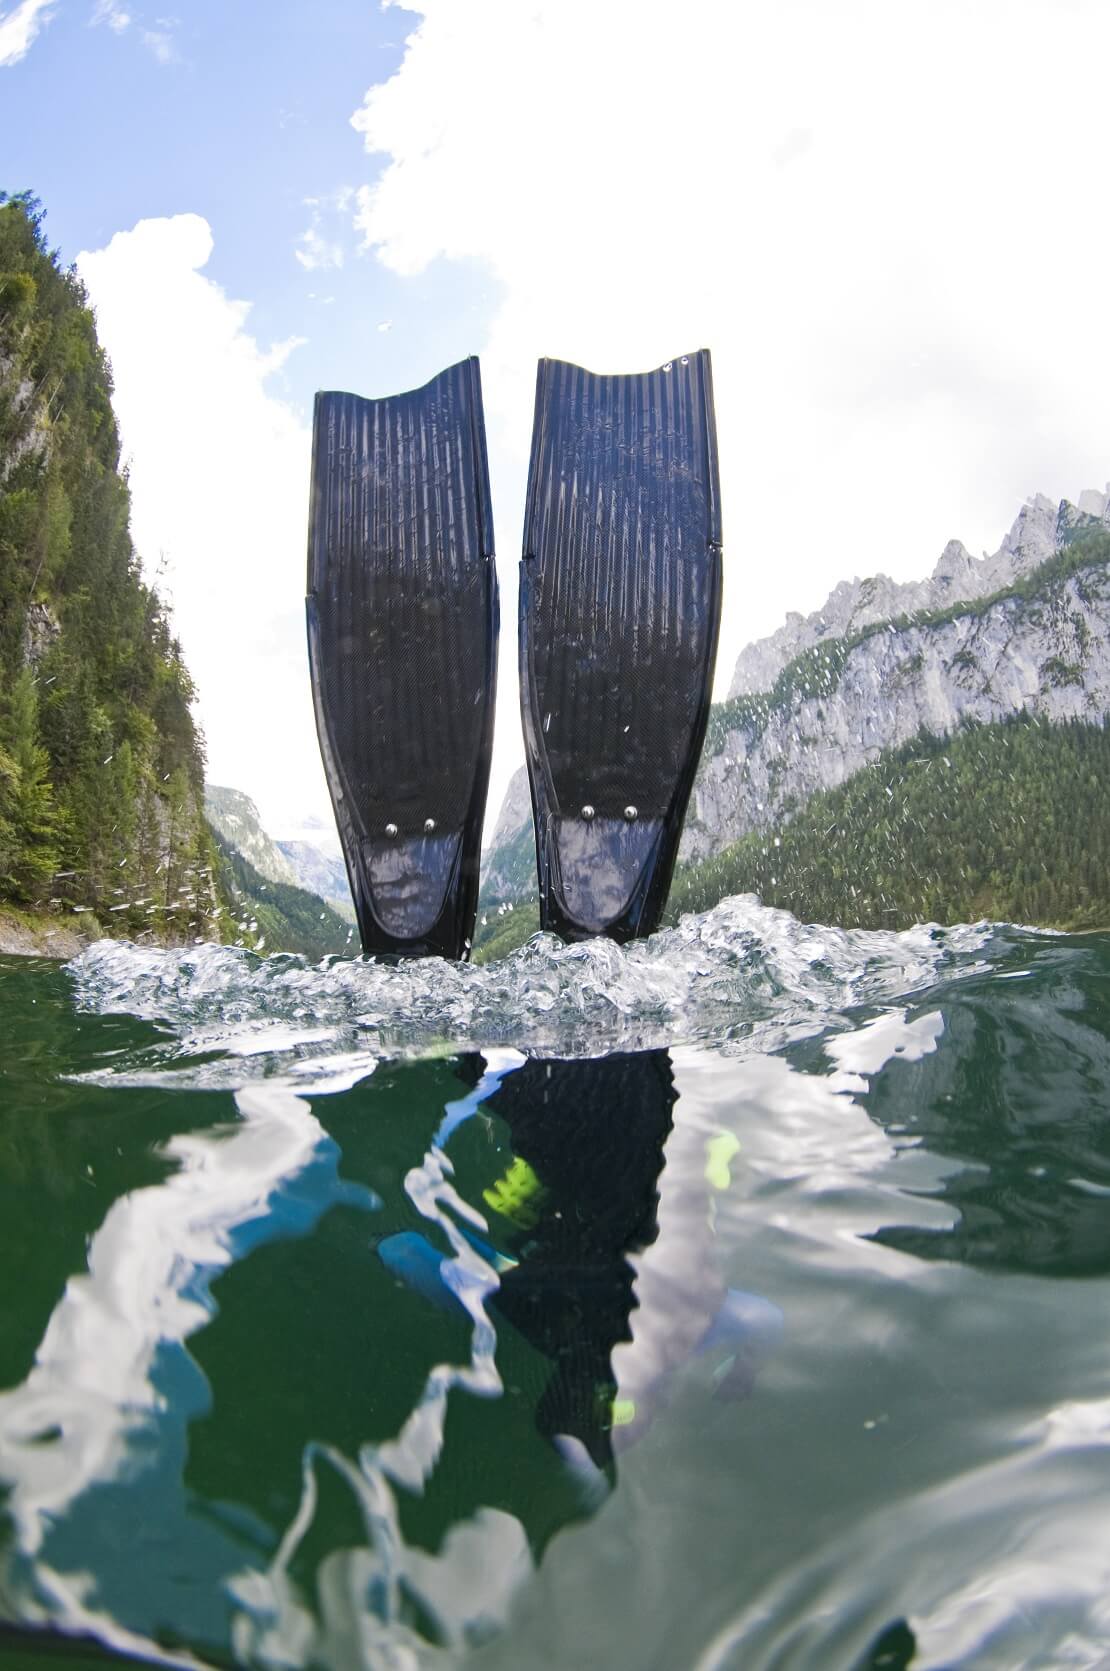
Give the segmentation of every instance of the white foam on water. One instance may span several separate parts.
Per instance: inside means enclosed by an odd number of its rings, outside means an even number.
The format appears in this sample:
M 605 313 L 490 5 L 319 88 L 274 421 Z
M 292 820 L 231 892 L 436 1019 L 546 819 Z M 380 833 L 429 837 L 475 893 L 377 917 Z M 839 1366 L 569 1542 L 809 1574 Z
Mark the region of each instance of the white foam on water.
M 101 1013 L 124 1012 L 158 1024 L 171 1034 L 82 1077 L 95 1082 L 233 1089 L 262 1076 L 283 1075 L 293 1087 L 306 1059 L 313 1063 L 314 1090 L 325 1090 L 329 1059 L 347 1084 L 353 1060 L 509 1045 L 531 1053 L 586 1055 L 708 1041 L 766 1052 L 831 1026 L 849 1026 L 845 1011 L 895 1001 L 959 970 L 978 971 L 992 931 L 986 923 L 944 930 L 929 924 L 900 933 L 813 927 L 742 895 L 651 937 L 622 947 L 603 939 L 568 945 L 541 934 L 502 962 L 481 967 L 430 959 L 388 964 L 365 959 L 328 959 L 317 965 L 284 953 L 266 957 L 218 945 L 165 949 L 108 941 L 96 942 L 69 965 L 79 1009 Z

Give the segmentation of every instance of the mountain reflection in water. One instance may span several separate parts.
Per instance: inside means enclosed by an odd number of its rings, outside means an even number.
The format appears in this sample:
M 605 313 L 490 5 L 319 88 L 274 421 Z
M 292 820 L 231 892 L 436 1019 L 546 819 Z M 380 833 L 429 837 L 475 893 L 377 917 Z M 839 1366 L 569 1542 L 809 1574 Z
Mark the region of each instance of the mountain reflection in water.
M 1097 1664 L 1110 1650 L 1103 1526 L 1110 1476 L 1110 1349 L 1106 1337 L 1110 945 L 985 926 L 951 935 L 840 935 L 736 902 L 632 953 L 532 946 L 500 970 L 446 976 L 438 1044 L 430 1035 L 435 969 L 406 974 L 395 1011 L 377 968 L 98 946 L 68 974 L 47 965 L 0 965 L 5 1094 L 0 1111 L 0 1256 L 9 1275 L 0 1356 L 0 1617 L 32 1637 L 0 1633 L 0 1656 L 67 1637 L 170 1664 L 282 1667 L 625 1665 L 662 1667 Z M 592 1012 L 605 1039 L 599 1055 L 582 1051 Z M 614 971 L 607 1019 L 598 995 L 602 962 Z

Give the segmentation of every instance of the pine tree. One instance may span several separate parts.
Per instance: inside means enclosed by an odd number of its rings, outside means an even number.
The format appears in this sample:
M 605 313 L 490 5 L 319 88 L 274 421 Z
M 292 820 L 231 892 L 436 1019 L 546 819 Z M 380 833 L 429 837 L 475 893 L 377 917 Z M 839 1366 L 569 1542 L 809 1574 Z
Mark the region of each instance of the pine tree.
M 17 901 L 30 904 L 40 903 L 58 865 L 57 839 L 58 821 L 49 775 L 49 758 L 39 736 L 37 691 L 31 669 L 24 667 L 16 677 L 9 690 L 0 736 L 11 766 L 6 797 L 8 805 L 6 818 L 15 839 L 3 880 Z

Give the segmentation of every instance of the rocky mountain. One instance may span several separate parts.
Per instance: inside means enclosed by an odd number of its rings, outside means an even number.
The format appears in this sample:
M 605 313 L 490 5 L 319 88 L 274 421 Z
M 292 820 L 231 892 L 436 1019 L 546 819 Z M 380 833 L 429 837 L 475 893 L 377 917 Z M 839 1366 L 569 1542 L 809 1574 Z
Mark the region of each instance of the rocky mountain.
M 217 840 L 223 888 L 234 907 L 236 930 L 242 943 L 261 949 L 299 951 L 313 957 L 357 948 L 352 927 L 354 916 L 341 862 L 307 842 L 276 843 L 264 829 L 255 803 L 243 792 L 223 786 L 205 786 L 205 814 Z M 338 861 L 343 887 L 342 898 L 332 898 Z
M 535 852 L 530 795 L 526 767 L 520 766 L 509 781 L 492 838 L 483 856 L 482 879 L 482 895 L 485 906 L 494 908 L 503 900 L 520 897 L 535 881 Z
M 334 910 L 353 923 L 355 917 L 345 865 L 339 851 L 331 851 L 306 840 L 280 840 L 276 844 L 278 850 L 291 866 L 299 886 L 319 895 Z
M 768 692 L 789 662 L 816 645 L 856 634 L 867 626 L 904 616 L 946 609 L 956 603 L 982 598 L 1004 589 L 1054 555 L 1078 528 L 1094 524 L 1107 525 L 1110 483 L 1106 492 L 1085 491 L 1075 507 L 1065 500 L 1057 505 L 1040 493 L 1027 500 L 998 550 L 975 560 L 955 538 L 946 545 L 930 577 L 920 582 L 897 583 L 884 574 L 838 583 L 821 609 L 806 617 L 790 611 L 782 627 L 773 634 L 746 647 L 738 657 L 728 697 Z
M 235 943 L 255 950 L 301 952 L 313 960 L 329 954 L 358 952 L 354 928 L 336 913 L 317 894 L 284 882 L 267 879 L 246 857 L 217 831 L 214 835 L 222 890 L 233 906 L 232 933 Z
M 1110 525 L 1104 504 L 1099 518 L 1060 506 L 1054 550 L 1035 567 L 999 564 L 988 572 L 1004 584 L 991 594 L 870 623 L 836 639 L 818 641 L 785 664 L 769 691 L 733 698 L 713 711 L 681 851 L 684 861 L 703 859 L 753 830 L 786 820 L 815 793 L 835 787 L 918 734 L 947 735 L 964 723 L 995 724 L 1023 711 L 1049 722 L 1101 720 L 1110 709 Z
M 206 784 L 204 799 L 205 814 L 209 822 L 228 846 L 242 854 L 257 872 L 268 880 L 292 886 L 301 884 L 289 859 L 263 829 L 257 807 L 247 795 L 233 788 Z
M 679 861 L 688 868 L 703 864 L 750 833 L 788 824 L 814 797 L 836 790 L 921 737 L 945 737 L 971 725 L 995 727 L 1024 714 L 1053 726 L 1076 722 L 1100 724 L 1110 711 L 1110 487 L 1056 505 L 1040 494 L 1026 503 L 997 551 L 974 559 L 958 540 L 948 543 L 931 576 L 918 583 L 897 583 L 883 575 L 839 583 L 820 610 L 806 618 L 791 614 L 777 633 L 746 648 L 739 657 L 728 701 L 713 708 Z M 483 894 L 487 912 L 534 893 L 531 822 L 524 771 L 511 780 L 486 859 Z

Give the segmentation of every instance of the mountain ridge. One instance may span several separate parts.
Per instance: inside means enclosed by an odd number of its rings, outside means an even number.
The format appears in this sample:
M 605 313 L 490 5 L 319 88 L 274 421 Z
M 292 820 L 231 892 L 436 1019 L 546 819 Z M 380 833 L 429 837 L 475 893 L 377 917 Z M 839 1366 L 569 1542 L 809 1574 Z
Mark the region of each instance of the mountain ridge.
M 921 734 L 947 736 L 965 719 L 991 724 L 1023 711 L 1051 721 L 1102 719 L 1110 707 L 1110 528 L 1077 526 L 1070 542 L 998 593 L 891 622 L 875 621 L 851 637 L 823 641 L 785 665 L 772 692 L 732 699 L 713 714 L 680 854 L 686 862 L 706 857 L 753 829 L 769 827 L 821 790 L 834 788 L 890 750 Z
M 1001 590 L 1051 557 L 1077 528 L 1091 525 L 1110 526 L 1110 482 L 1105 492 L 1084 490 L 1075 504 L 1065 499 L 1055 503 L 1039 492 L 1026 500 L 996 552 L 975 559 L 958 538 L 948 541 L 930 576 L 920 581 L 896 582 L 884 574 L 838 582 L 819 609 L 806 616 L 791 611 L 775 632 L 744 647 L 737 658 L 728 694 L 729 699 L 769 691 L 782 670 L 796 656 L 819 643 L 846 636 L 864 626 L 925 610 L 941 609 L 960 601 L 971 601 Z
M 301 940 L 305 939 L 304 925 L 309 923 L 308 936 L 313 945 L 325 944 L 332 951 L 337 933 L 332 917 L 343 919 L 343 945 L 348 943 L 346 932 L 355 919 L 342 858 L 304 840 L 275 841 L 265 830 L 256 804 L 246 793 L 228 786 L 205 784 L 205 814 L 225 853 L 236 854 L 250 870 L 237 875 L 237 890 L 253 902 L 256 910 L 273 905 L 276 898 L 289 890 L 287 914 Z M 310 920 L 308 901 L 325 910 L 329 938 L 322 935 Z M 289 940 L 289 928 L 278 931 L 278 937 Z M 283 949 L 301 949 L 287 944 Z

